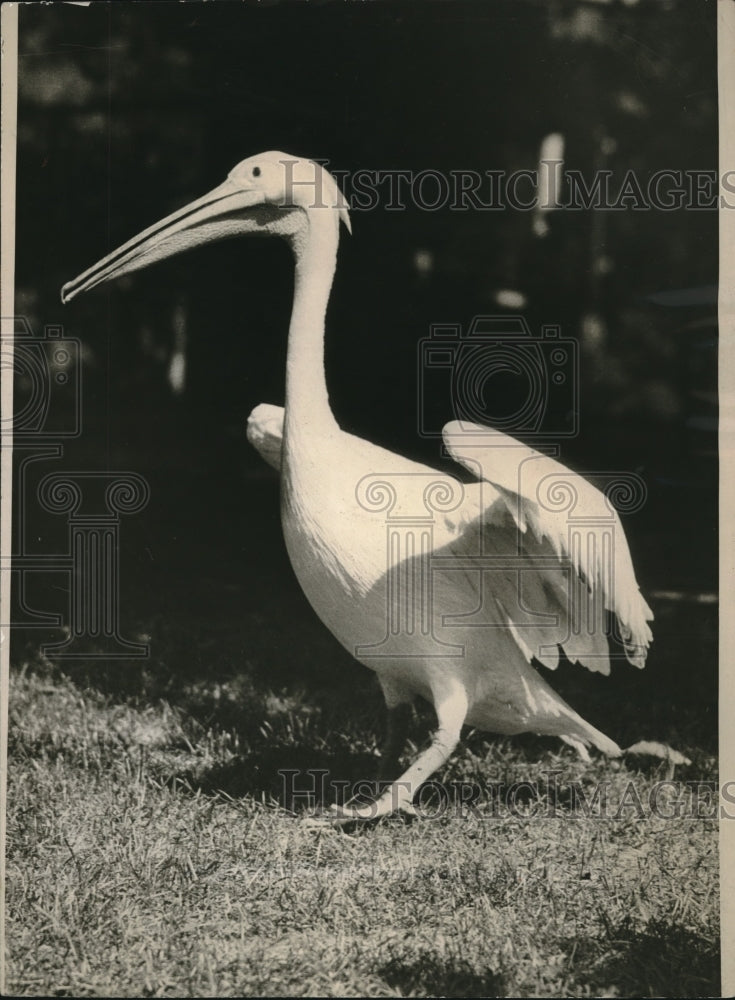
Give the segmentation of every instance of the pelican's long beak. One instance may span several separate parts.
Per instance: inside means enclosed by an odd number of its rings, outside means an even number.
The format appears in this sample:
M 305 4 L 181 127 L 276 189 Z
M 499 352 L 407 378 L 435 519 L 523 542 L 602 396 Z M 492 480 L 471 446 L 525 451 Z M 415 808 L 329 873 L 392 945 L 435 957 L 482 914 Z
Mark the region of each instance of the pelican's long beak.
M 232 236 L 261 231 L 268 220 L 272 219 L 273 209 L 265 204 L 262 192 L 247 188 L 229 179 L 207 194 L 173 213 L 142 232 L 63 286 L 61 293 L 62 302 L 67 303 L 78 294 L 106 281 L 145 267 L 154 262 L 208 242 Z

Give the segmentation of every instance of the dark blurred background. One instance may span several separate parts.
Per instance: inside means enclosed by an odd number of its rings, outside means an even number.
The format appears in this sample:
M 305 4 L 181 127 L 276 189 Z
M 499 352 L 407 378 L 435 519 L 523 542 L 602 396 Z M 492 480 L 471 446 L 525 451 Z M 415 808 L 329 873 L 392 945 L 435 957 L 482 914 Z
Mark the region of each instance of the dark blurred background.
M 62 468 L 134 470 L 151 483 L 151 503 L 122 524 L 123 619 L 129 635 L 150 635 L 153 654 L 216 672 L 218 661 L 261 669 L 274 683 L 321 656 L 343 663 L 300 596 L 279 538 L 277 482 L 245 440 L 245 420 L 254 404 L 283 401 L 285 342 L 292 286 L 290 253 L 277 242 L 231 241 L 168 261 L 60 306 L 60 286 L 138 231 L 218 184 L 239 159 L 269 148 L 326 160 L 334 170 L 535 170 L 544 136 L 563 136 L 565 167 L 591 176 L 608 169 L 619 182 L 632 169 L 643 184 L 656 170 L 713 171 L 718 167 L 715 0 L 499 1 L 488 3 L 280 3 L 25 5 L 20 8 L 16 308 L 37 335 L 54 323 L 83 343 L 83 434 L 66 444 L 63 458 L 37 464 L 39 475 Z M 333 409 L 344 428 L 431 463 L 439 460 L 439 441 L 420 437 L 417 426 L 418 344 L 435 322 L 468 325 L 476 314 L 523 313 L 534 332 L 551 323 L 580 344 L 580 433 L 562 444 L 561 459 L 581 471 L 633 471 L 645 479 L 649 499 L 624 521 L 642 587 L 657 612 L 656 637 L 647 674 L 651 697 L 699 698 L 710 728 L 716 691 L 717 469 L 716 331 L 717 210 L 567 211 L 546 212 L 544 236 L 533 212 L 425 211 L 409 200 L 405 211 L 352 211 L 353 238 L 343 237 L 328 325 L 327 368 Z M 28 505 L 26 526 L 40 552 L 64 551 L 65 524 Z M 69 587 L 55 574 L 26 582 L 29 605 L 64 612 Z M 447 395 L 426 401 L 436 427 L 453 416 Z M 172 357 L 185 361 L 185 381 L 171 379 Z M 58 633 L 33 630 L 35 643 Z

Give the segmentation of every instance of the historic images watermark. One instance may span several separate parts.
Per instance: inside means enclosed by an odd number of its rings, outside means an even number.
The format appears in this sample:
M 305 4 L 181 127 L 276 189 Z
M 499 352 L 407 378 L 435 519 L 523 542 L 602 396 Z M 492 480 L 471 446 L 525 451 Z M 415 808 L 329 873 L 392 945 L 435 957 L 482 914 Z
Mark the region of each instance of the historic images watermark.
M 138 473 L 80 470 L 44 472 L 47 462 L 59 469 L 66 443 L 81 436 L 83 420 L 83 373 L 81 341 L 65 334 L 61 326 L 48 324 L 40 335 L 35 335 L 26 319 L 15 318 L 12 344 L 6 337 L 2 350 L 2 367 L 12 369 L 15 392 L 14 413 L 2 420 L 2 441 L 13 444 L 15 465 L 13 546 L 5 557 L 11 570 L 15 599 L 14 619 L 8 625 L 29 628 L 62 628 L 66 637 L 60 642 L 42 644 L 42 653 L 61 659 L 120 659 L 147 657 L 150 650 L 145 643 L 127 640 L 120 632 L 120 547 L 122 517 L 142 511 L 149 499 L 149 485 Z M 61 575 L 68 598 L 66 614 L 36 607 L 30 594 L 34 580 L 51 573 Z M 65 551 L 41 549 L 33 540 L 38 517 L 46 513 L 66 517 L 67 535 Z
M 533 780 L 506 783 L 454 781 L 445 784 L 431 779 L 422 785 L 413 802 L 413 810 L 422 820 L 455 817 L 485 821 L 507 817 L 538 820 L 590 818 L 609 821 L 653 817 L 664 820 L 691 819 L 710 821 L 735 818 L 735 781 L 726 782 L 719 792 L 715 781 L 689 781 L 661 780 L 645 785 L 633 779 L 587 783 L 569 781 L 561 770 L 544 770 Z M 358 803 L 363 808 L 377 807 L 378 783 L 371 781 L 352 782 L 333 779 L 327 769 L 283 769 L 278 772 L 281 780 L 280 801 L 285 808 L 298 812 L 318 812 L 321 804 L 331 801 Z M 394 810 L 398 808 L 402 785 L 400 781 L 390 786 L 396 798 Z
M 336 205 L 331 203 L 334 196 L 323 189 L 320 175 L 309 181 L 294 177 L 295 160 L 283 159 L 286 175 L 285 204 L 290 203 L 295 188 L 313 187 L 313 208 L 348 208 L 352 211 L 405 211 L 409 209 L 432 212 L 443 210 L 493 212 L 508 210 L 524 212 L 535 211 L 541 206 L 546 210 L 625 212 L 630 211 L 712 211 L 735 207 L 735 169 L 720 174 L 710 169 L 661 169 L 642 174 L 630 168 L 621 175 L 605 168 L 588 174 L 578 169 L 565 167 L 563 160 L 541 160 L 536 169 L 502 170 L 453 169 L 448 171 L 430 168 L 420 170 L 363 168 L 349 171 L 331 167 L 328 160 L 316 161 L 329 170 L 338 187 Z

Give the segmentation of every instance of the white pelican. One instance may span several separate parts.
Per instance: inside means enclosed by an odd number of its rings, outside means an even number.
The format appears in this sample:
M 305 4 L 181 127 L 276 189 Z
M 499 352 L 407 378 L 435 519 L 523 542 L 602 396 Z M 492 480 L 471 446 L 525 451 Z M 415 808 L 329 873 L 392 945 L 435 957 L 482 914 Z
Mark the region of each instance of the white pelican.
M 334 809 L 335 821 L 372 818 L 399 809 L 410 811 L 417 788 L 451 756 L 464 724 L 505 735 L 529 731 L 563 738 L 584 755 L 589 744 L 614 757 L 623 753 L 618 745 L 579 716 L 542 678 L 530 660 L 554 670 L 561 645 L 569 658 L 594 671 L 610 672 L 606 621 L 615 620 L 629 662 L 643 667 L 653 615 L 639 592 L 620 521 L 602 493 L 558 463 L 506 436 L 473 425 L 448 424 L 443 434 L 450 455 L 478 477 L 469 485 L 340 430 L 329 406 L 323 356 L 326 311 L 336 265 L 340 219 L 349 227 L 348 212 L 334 179 L 317 163 L 270 151 L 241 161 L 218 188 L 150 227 L 63 287 L 62 302 L 99 284 L 205 242 L 245 234 L 273 234 L 288 240 L 295 258 L 295 287 L 288 339 L 284 409 L 262 405 L 251 414 L 248 437 L 280 472 L 282 528 L 293 569 L 312 607 L 344 647 L 377 674 L 390 714 L 381 770 L 395 769 L 405 736 L 406 708 L 419 695 L 435 707 L 438 725 L 429 746 L 372 804 Z M 571 488 L 585 528 L 581 534 L 565 511 L 543 497 L 552 482 Z

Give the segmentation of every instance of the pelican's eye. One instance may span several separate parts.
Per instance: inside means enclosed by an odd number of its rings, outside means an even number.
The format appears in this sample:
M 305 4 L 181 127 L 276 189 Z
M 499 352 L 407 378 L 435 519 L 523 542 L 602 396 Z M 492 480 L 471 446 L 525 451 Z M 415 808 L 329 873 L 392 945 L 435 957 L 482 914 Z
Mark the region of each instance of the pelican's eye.
M 252 175 L 255 177 L 259 177 L 261 173 L 261 170 L 259 166 L 255 166 L 252 170 Z

